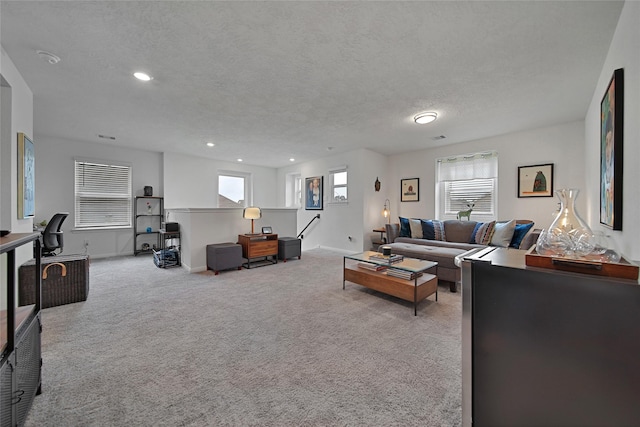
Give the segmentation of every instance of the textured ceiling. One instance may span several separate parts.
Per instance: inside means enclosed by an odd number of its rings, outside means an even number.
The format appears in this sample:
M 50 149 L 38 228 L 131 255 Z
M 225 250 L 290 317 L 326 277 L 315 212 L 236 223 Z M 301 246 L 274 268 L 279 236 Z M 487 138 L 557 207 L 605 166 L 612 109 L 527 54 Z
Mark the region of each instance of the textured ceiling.
M 58 138 L 181 153 L 233 161 L 241 157 L 249 164 L 277 167 L 288 164 L 291 156 L 299 162 L 363 147 L 388 155 L 583 119 L 591 99 L 622 7 L 621 1 L 495 2 L 317 2 L 65 1 L 61 2 L 1 1 L 0 42 L 33 91 L 35 139 Z M 439 113 L 437 122 L 421 126 L 412 123 L 412 115 L 428 110 Z M 62 59 L 53 66 L 36 55 L 37 50 L 50 51 Z M 144 70 L 155 78 L 147 84 L 133 79 L 133 71 Z M 98 134 L 115 136 L 115 142 L 97 138 Z M 206 140 L 217 144 L 207 149 Z M 443 134 L 447 139 L 432 139 Z

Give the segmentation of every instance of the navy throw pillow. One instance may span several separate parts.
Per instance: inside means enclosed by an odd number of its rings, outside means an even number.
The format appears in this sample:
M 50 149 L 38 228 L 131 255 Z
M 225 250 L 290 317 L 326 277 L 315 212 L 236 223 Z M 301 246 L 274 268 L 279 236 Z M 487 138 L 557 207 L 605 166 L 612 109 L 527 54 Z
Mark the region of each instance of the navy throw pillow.
M 434 225 L 432 220 L 421 220 L 421 222 L 423 233 L 423 237 L 424 239 L 435 240 L 435 232 Z
M 401 217 L 399 217 L 400 223 L 400 228 L 399 237 L 406 237 L 410 238 L 411 236 L 411 230 L 410 226 L 409 219 Z
M 478 231 L 483 224 L 482 222 L 478 222 L 475 226 L 475 227 L 471 235 L 470 239 L 468 243 L 472 244 L 476 244 L 476 235 Z
M 522 241 L 524 237 L 529 231 L 533 227 L 534 223 L 528 223 L 526 224 L 516 224 L 513 237 L 509 246 L 515 248 L 519 248 Z M 527 247 L 522 249 L 528 249 Z

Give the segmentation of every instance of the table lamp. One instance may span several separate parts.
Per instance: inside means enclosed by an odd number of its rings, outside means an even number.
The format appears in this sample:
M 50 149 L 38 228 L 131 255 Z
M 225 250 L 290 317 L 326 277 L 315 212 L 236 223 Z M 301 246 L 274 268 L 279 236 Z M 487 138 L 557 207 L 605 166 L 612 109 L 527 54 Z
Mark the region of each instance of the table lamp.
M 261 218 L 261 209 L 258 207 L 246 207 L 243 211 L 243 218 L 246 219 L 250 219 L 251 221 L 251 234 L 255 234 L 254 231 L 254 220 L 257 219 Z

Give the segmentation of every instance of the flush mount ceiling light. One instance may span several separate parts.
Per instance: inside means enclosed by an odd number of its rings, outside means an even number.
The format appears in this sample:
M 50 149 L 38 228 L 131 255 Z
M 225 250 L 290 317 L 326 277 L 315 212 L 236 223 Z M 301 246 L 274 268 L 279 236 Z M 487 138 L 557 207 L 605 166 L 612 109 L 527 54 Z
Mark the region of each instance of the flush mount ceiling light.
M 216 144 L 212 142 L 208 142 L 205 144 L 209 147 L 214 147 L 215 145 Z
M 420 124 L 427 124 L 432 122 L 436 120 L 437 118 L 437 113 L 433 112 L 424 112 L 426 113 L 421 113 L 415 116 L 414 119 L 415 123 Z
M 142 81 L 149 81 L 153 79 L 154 78 L 145 73 L 141 72 L 136 72 L 132 75 L 138 79 Z
M 56 64 L 62 60 L 57 56 L 49 52 L 43 51 L 41 50 L 37 50 L 36 52 L 40 58 L 41 58 L 46 61 L 50 64 Z

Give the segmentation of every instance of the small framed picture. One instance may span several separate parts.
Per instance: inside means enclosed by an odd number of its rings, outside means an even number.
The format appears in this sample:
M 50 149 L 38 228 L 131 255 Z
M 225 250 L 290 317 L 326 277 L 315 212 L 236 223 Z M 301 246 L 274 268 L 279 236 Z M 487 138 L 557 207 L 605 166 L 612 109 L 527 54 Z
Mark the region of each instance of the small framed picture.
M 419 201 L 419 178 L 412 178 L 408 179 L 401 179 L 401 202 L 412 202 Z
M 263 227 L 262 228 L 262 233 L 265 234 L 272 234 L 272 227 L 270 226 L 265 226 Z
M 544 164 L 518 167 L 518 198 L 533 197 L 553 197 L 553 169 L 554 165 L 552 164 Z

